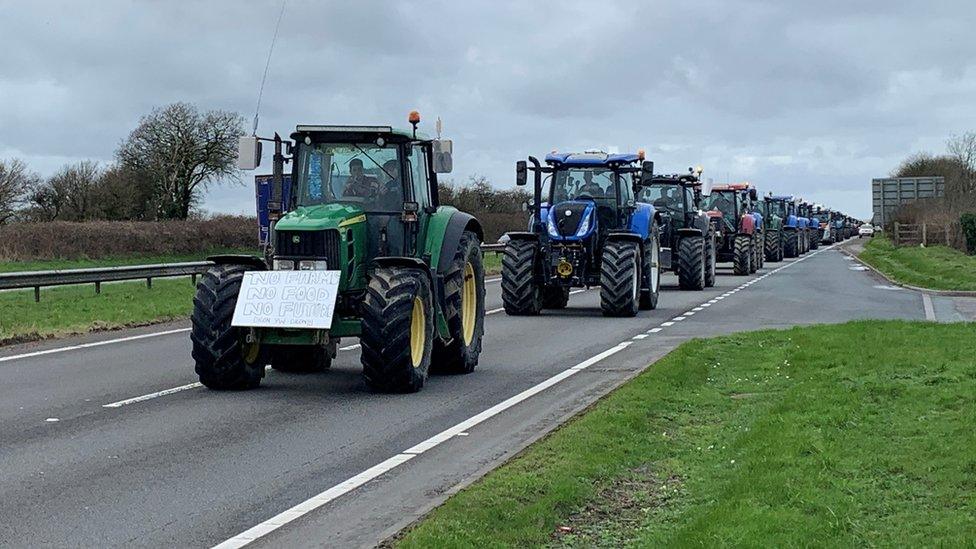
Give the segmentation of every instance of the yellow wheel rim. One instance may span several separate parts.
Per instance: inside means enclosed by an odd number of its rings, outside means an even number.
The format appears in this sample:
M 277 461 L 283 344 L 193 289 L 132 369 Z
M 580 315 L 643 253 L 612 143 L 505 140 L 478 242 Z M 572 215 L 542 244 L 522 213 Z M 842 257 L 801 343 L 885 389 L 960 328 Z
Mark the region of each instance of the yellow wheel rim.
M 260 351 L 260 344 L 255 342 L 256 343 L 246 343 L 246 342 L 242 344 L 242 356 L 244 361 L 248 364 L 253 364 L 258 358 Z
M 476 323 L 477 309 L 477 286 L 473 266 L 469 262 L 465 264 L 463 284 L 461 298 L 462 335 L 465 346 L 470 345 L 473 338 Z
M 422 363 L 425 348 L 426 338 L 426 329 L 425 314 L 423 302 L 420 297 L 415 297 L 413 305 L 410 333 L 411 357 L 413 366 L 417 367 Z

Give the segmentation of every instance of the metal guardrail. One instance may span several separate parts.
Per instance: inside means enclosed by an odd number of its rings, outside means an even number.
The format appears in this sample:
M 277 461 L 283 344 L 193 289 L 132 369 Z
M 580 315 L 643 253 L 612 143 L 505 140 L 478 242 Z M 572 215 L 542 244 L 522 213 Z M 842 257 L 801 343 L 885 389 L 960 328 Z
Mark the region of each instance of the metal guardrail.
M 206 272 L 214 264 L 209 261 L 190 262 L 110 267 L 0 273 L 0 290 L 22 289 L 33 288 L 35 302 L 40 302 L 40 288 L 67 285 L 94 284 L 96 293 L 100 293 L 102 283 L 124 281 L 145 280 L 148 288 L 152 288 L 152 280 L 156 278 L 167 278 L 183 276 L 190 276 L 195 284 L 197 276 Z M 482 251 L 490 253 L 499 253 L 504 250 L 505 244 L 482 244 Z

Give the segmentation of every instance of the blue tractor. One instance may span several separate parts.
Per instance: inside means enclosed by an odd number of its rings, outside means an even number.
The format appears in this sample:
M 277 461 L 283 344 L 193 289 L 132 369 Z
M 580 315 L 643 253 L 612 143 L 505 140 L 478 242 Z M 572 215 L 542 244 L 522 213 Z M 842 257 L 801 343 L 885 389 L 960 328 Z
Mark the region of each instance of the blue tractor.
M 534 174 L 534 198 L 529 206 L 531 213 L 529 232 L 507 232 L 508 240 L 502 259 L 502 295 L 505 312 L 510 315 L 538 315 L 543 308 L 560 309 L 566 307 L 571 287 L 600 287 L 601 309 L 605 316 L 635 316 L 639 311 L 656 308 L 660 286 L 660 252 L 659 215 L 651 204 L 638 202 L 635 197 L 642 177 L 653 175 L 653 162 L 643 162 L 643 154 L 608 154 L 597 150 L 584 153 L 553 153 L 546 156 L 544 166 L 534 156 L 516 165 L 517 185 L 526 185 L 529 171 Z M 544 177 L 547 195 L 543 197 Z
M 820 226 L 820 220 L 816 215 L 814 211 L 814 205 L 806 202 L 801 202 L 799 209 L 801 216 L 807 219 L 808 223 L 807 234 L 807 250 L 814 250 L 818 249 L 820 241 L 822 237 Z
M 770 202 L 769 208 L 773 214 L 783 219 L 784 251 L 784 258 L 795 258 L 806 252 L 806 242 L 809 220 L 798 215 L 797 200 L 791 195 L 781 195 L 775 196 L 771 194 L 765 199 Z

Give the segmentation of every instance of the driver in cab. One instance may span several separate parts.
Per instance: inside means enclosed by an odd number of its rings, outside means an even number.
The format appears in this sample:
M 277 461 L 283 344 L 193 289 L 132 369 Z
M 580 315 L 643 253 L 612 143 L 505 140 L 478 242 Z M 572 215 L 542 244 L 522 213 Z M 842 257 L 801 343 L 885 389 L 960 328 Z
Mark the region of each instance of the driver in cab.
M 584 182 L 578 193 L 578 197 L 586 196 L 587 195 L 594 198 L 605 197 L 605 191 L 599 184 L 593 181 L 593 173 L 588 171 L 584 173 Z
M 368 198 L 376 195 L 378 191 L 378 185 L 376 180 L 365 175 L 362 160 L 354 157 L 349 163 L 349 174 L 343 193 L 343 197 L 351 197 Z

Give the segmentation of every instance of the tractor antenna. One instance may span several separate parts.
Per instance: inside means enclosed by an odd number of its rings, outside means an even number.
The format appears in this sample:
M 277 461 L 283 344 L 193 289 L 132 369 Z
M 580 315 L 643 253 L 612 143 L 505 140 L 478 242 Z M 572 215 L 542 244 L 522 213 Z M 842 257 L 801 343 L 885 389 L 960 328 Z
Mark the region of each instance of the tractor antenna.
M 259 120 L 259 114 L 265 85 L 275 44 L 276 43 L 282 18 L 287 0 L 282 0 L 281 8 L 279 14 L 276 24 L 266 63 L 259 90 L 255 114 L 253 122 L 252 135 L 256 136 Z

